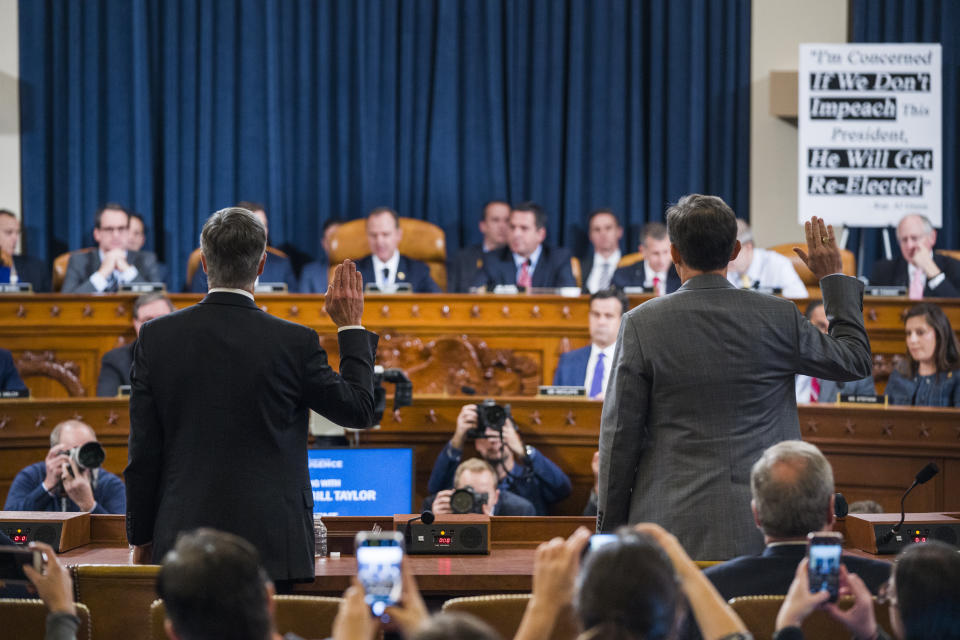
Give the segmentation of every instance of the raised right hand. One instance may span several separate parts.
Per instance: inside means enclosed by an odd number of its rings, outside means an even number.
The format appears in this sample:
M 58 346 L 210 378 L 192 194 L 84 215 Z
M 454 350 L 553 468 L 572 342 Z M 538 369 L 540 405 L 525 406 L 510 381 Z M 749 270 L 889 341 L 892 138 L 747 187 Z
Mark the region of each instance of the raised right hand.
M 325 296 L 324 305 L 324 310 L 338 327 L 357 325 L 361 325 L 364 305 L 362 276 L 357 270 L 355 264 L 348 259 L 336 267 Z
M 451 514 L 452 511 L 450 503 L 450 499 L 453 493 L 453 489 L 439 491 L 436 495 L 431 506 L 431 510 L 435 515 L 444 514 Z
M 794 248 L 795 252 L 815 276 L 819 280 L 829 275 L 842 272 L 842 255 L 837 245 L 832 225 L 825 225 L 823 219 L 813 216 L 805 225 L 805 231 L 807 246 L 807 253 L 798 248 Z
M 70 460 L 64 452 L 64 448 L 59 445 L 54 445 L 49 451 L 45 459 L 45 465 L 46 471 L 44 485 L 48 491 L 52 491 L 60 482 L 62 471 L 62 465 Z
M 467 404 L 462 407 L 458 415 L 455 432 L 451 440 L 452 445 L 457 449 L 462 450 L 464 446 L 467 432 L 477 426 L 477 404 Z

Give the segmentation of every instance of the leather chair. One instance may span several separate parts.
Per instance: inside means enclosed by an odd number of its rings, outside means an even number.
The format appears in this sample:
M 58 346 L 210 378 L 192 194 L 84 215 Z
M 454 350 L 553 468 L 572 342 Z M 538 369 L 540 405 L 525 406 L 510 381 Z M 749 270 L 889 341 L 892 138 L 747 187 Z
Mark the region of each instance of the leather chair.
M 942 249 L 936 251 L 937 254 L 946 256 L 954 259 L 960 261 L 960 250 L 952 250 Z
M 630 266 L 635 264 L 643 260 L 643 251 L 638 251 L 636 252 L 627 254 L 622 256 L 617 265 L 618 269 L 619 268 Z
M 576 286 L 582 288 L 582 271 L 581 264 L 578 258 L 571 256 L 571 268 L 574 278 L 576 282 Z
M 776 618 L 784 599 L 784 595 L 759 595 L 734 598 L 729 601 L 733 609 L 740 617 L 754 638 L 770 638 L 774 634 Z M 824 611 L 816 610 L 804 622 L 802 626 L 805 638 L 824 640 L 849 640 L 850 634 L 846 628 Z M 879 605 L 874 603 L 874 611 L 878 625 L 890 634 L 887 604 Z M 852 598 L 842 598 L 838 604 L 843 608 L 847 608 L 853 604 Z
M 342 598 L 312 596 L 280 595 L 274 597 L 275 607 L 275 622 L 277 631 L 282 635 L 290 632 L 305 638 L 326 638 L 331 636 L 334 619 L 343 600 Z M 150 606 L 149 616 L 150 620 L 150 637 L 154 640 L 166 640 L 164 628 L 165 608 L 162 600 L 156 599 Z
M 45 634 L 47 609 L 42 600 L 24 599 L 0 599 L 0 621 L 2 621 L 2 637 L 11 638 L 43 638 Z M 76 603 L 76 613 L 81 622 L 76 635 L 77 640 L 92 640 L 92 631 L 90 611 L 84 604 Z
M 439 226 L 423 220 L 400 217 L 400 227 L 403 233 L 398 249 L 402 255 L 425 262 L 428 266 L 432 277 L 441 289 L 446 290 L 447 279 L 445 234 Z M 371 254 L 365 231 L 366 219 L 361 218 L 342 223 L 335 231 L 331 240 L 331 248 L 329 256 L 330 268 L 329 274 L 332 278 L 333 269 L 345 259 L 357 260 Z
M 198 268 L 201 268 L 201 250 L 199 247 L 192 251 L 188 259 L 186 269 L 186 285 L 185 290 L 189 292 L 190 286 Z M 268 252 L 283 258 L 288 258 L 287 254 L 278 249 L 268 246 L 266 249 Z
M 61 254 L 54 259 L 53 264 L 52 278 L 51 283 L 53 292 L 60 292 L 62 288 L 68 264 L 70 259 L 73 254 L 83 254 L 97 249 L 93 246 Z
M 819 282 L 793 250 L 795 247 L 806 251 L 806 243 L 785 243 L 768 248 L 771 250 L 789 258 L 795 270 L 807 288 L 810 295 L 814 297 L 819 297 Z M 856 259 L 852 252 L 846 249 L 841 249 L 842 265 L 842 272 L 847 275 L 856 276 Z
M 151 602 L 156 598 L 155 584 L 160 565 L 78 565 L 73 568 L 74 587 L 77 601 L 84 603 L 97 623 L 97 638 L 145 638 L 149 636 L 149 615 Z
M 491 626 L 504 638 L 512 638 L 518 629 L 531 594 L 498 594 L 486 596 L 459 597 L 448 600 L 443 604 L 442 611 L 465 613 L 475 616 Z M 561 614 L 550 637 L 555 640 L 574 639 L 579 633 L 579 625 L 571 608 Z

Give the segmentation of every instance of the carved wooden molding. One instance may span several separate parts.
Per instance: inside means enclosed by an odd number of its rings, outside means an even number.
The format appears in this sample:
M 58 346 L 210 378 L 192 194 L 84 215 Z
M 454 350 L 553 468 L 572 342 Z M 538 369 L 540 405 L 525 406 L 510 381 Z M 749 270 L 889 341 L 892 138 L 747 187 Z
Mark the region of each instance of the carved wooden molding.
M 26 351 L 20 357 L 16 364 L 22 377 L 35 376 L 42 376 L 51 378 L 57 381 L 67 389 L 69 395 L 73 397 L 86 395 L 86 391 L 79 378 L 79 365 L 72 361 L 58 361 L 53 351 L 46 351 L 38 353 Z

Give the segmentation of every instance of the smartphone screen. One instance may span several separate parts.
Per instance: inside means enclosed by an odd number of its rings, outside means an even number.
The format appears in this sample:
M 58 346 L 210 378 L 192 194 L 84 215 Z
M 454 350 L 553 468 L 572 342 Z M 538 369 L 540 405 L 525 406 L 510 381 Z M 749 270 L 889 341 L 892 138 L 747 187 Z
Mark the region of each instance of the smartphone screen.
M 839 534 L 824 532 L 822 533 L 811 533 L 808 537 L 808 568 L 809 584 L 811 593 L 816 593 L 825 589 L 830 592 L 830 602 L 835 602 L 838 596 L 839 582 L 839 569 L 841 560 L 842 538 Z
M 591 552 L 595 551 L 605 545 L 615 541 L 619 538 L 616 534 L 593 534 L 590 538 L 588 543 L 583 552 L 583 556 L 585 556 Z
M 383 616 L 386 608 L 397 603 L 401 594 L 402 580 L 403 540 L 401 535 L 399 539 L 392 537 L 385 539 L 369 538 L 358 542 L 356 553 L 358 568 L 358 578 L 365 589 L 365 599 L 373 614 L 378 617 Z
M 25 583 L 29 581 L 23 571 L 23 566 L 28 565 L 38 568 L 42 561 L 42 553 L 38 550 L 19 547 L 0 546 L 0 583 Z

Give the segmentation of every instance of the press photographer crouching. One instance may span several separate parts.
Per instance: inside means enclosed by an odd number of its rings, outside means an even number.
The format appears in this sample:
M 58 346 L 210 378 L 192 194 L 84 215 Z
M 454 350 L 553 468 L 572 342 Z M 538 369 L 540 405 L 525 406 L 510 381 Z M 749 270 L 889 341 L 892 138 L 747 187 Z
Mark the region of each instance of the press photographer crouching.
M 478 458 L 469 458 L 456 468 L 453 489 L 442 490 L 424 500 L 424 507 L 429 509 L 436 515 L 448 514 L 479 513 L 487 515 L 522 516 L 536 516 L 534 507 L 529 501 L 506 490 L 498 490 L 496 473 L 490 464 Z
M 123 514 L 126 510 L 124 485 L 118 476 L 100 468 L 105 456 L 103 449 L 97 441 L 96 434 L 90 426 L 78 420 L 67 420 L 57 425 L 50 434 L 51 447 L 44 461 L 33 464 L 21 470 L 13 480 L 3 510 L 18 511 L 83 511 L 99 514 Z
M 534 508 L 534 515 L 548 515 L 550 506 L 568 496 L 571 491 L 571 482 L 561 469 L 533 447 L 524 445 L 509 412 L 509 407 L 498 405 L 491 399 L 479 404 L 465 404 L 459 413 L 455 432 L 436 460 L 428 485 L 428 491 L 432 496 L 455 486 L 455 475 L 461 461 L 466 440 L 471 440 L 479 456 L 489 464 L 495 472 L 501 501 L 507 491 L 530 502 Z M 526 515 L 498 513 L 493 515 Z

